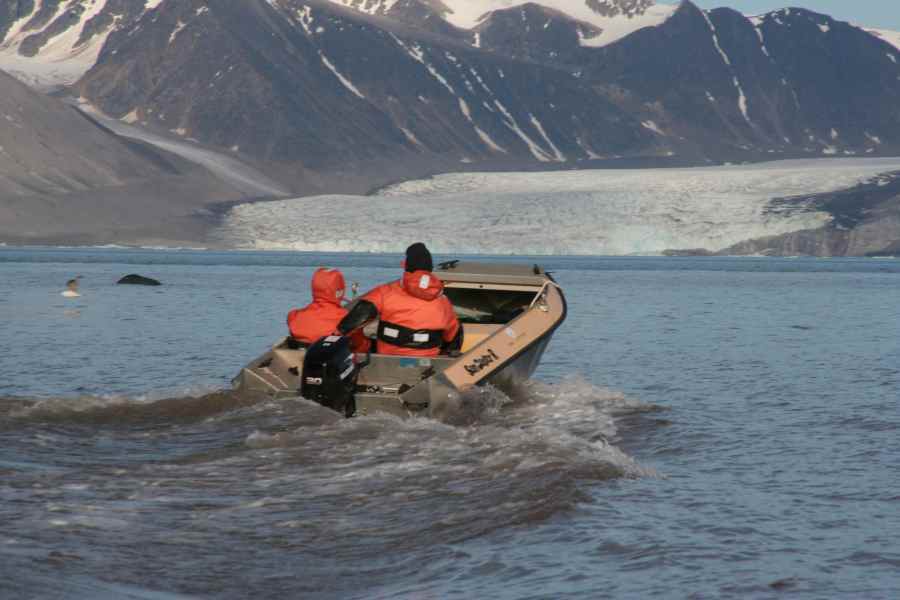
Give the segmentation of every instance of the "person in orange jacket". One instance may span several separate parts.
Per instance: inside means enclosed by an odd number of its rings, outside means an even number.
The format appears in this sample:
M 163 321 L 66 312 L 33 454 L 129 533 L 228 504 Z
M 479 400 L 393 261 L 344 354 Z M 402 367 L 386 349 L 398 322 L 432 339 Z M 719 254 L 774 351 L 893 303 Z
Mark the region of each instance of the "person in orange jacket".
M 337 330 L 338 325 L 348 312 L 341 304 L 345 294 L 345 281 L 340 269 L 319 268 L 313 275 L 311 285 L 313 302 L 301 309 L 293 309 L 288 313 L 287 322 L 291 337 L 304 344 L 310 345 L 322 337 L 334 334 Z M 366 352 L 370 342 L 359 332 L 351 336 L 353 351 L 358 352 Z
M 363 296 L 348 318 L 343 321 L 339 327 L 341 331 L 350 331 L 360 326 L 362 322 L 376 316 L 381 317 L 378 330 L 377 353 L 418 357 L 438 356 L 443 349 L 458 349 L 461 342 L 462 330 L 449 299 L 443 295 L 443 282 L 432 273 L 433 267 L 431 254 L 424 244 L 416 243 L 407 248 L 403 277 L 399 280 L 378 286 Z

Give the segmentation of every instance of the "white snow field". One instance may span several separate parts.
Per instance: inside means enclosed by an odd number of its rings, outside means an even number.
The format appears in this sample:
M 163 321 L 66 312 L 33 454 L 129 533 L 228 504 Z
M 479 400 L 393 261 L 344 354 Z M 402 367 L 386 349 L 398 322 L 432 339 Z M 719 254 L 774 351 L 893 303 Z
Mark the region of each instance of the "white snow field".
M 62 32 L 50 38 L 34 58 L 19 55 L 19 47 L 28 36 L 38 33 L 39 29 L 29 28 L 29 23 L 34 15 L 43 7 L 41 2 L 36 3 L 28 14 L 23 15 L 13 23 L 0 43 L 0 68 L 29 85 L 40 90 L 48 90 L 73 83 L 95 64 L 100 51 L 113 26 L 81 45 L 77 44 L 82 31 L 89 21 L 101 12 L 108 0 L 97 0 L 85 5 L 84 12 Z M 70 3 L 60 2 L 55 15 L 42 29 L 48 28 L 64 15 Z M 71 12 L 70 18 L 75 19 Z
M 443 18 L 456 27 L 469 30 L 475 28 L 493 11 L 509 9 L 528 4 L 537 4 L 563 13 L 573 18 L 595 26 L 602 31 L 599 35 L 581 39 L 581 46 L 601 47 L 612 43 L 641 28 L 657 26 L 666 21 L 677 9 L 677 5 L 650 5 L 643 14 L 632 17 L 621 15 L 610 17 L 603 16 L 588 6 L 586 2 L 577 0 L 442 0 L 442 5 L 448 9 Z M 396 4 L 399 0 L 329 0 L 370 14 L 383 14 Z
M 108 36 L 120 25 L 121 17 L 113 12 L 113 22 L 87 40 L 81 41 L 81 35 L 90 21 L 99 15 L 114 0 L 60 0 L 53 16 L 46 22 L 36 27 L 31 20 L 42 11 L 47 2 L 43 0 L 38 0 L 31 5 L 27 14 L 20 14 L 0 41 L 0 68 L 29 86 L 42 91 L 51 91 L 63 86 L 71 85 L 96 64 L 100 52 Z M 48 30 L 57 31 L 39 50 L 35 56 L 24 56 L 18 52 L 22 44 L 28 37 Z M 163 0 L 143 0 L 145 13 L 157 7 Z M 76 10 L 80 4 L 82 8 L 80 13 Z M 17 10 L 25 10 L 20 5 Z
M 747 239 L 818 227 L 828 222 L 829 215 L 802 207 L 788 211 L 771 209 L 770 199 L 839 190 L 900 168 L 900 157 L 886 158 L 792 160 L 749 165 L 673 169 L 595 170 L 527 173 L 470 173 L 450 174 L 399 184 L 368 197 L 331 195 L 241 205 L 231 209 L 219 234 L 224 243 L 244 248 L 319 251 L 401 252 L 411 241 L 422 241 L 439 254 L 629 255 L 658 254 L 667 249 L 703 248 L 715 251 Z
M 574 18 L 593 25 L 602 30 L 600 35 L 580 40 L 583 46 L 600 47 L 610 44 L 641 28 L 657 26 L 666 21 L 677 9 L 677 5 L 654 5 L 649 7 L 643 15 L 632 17 L 622 15 L 611 17 L 605 17 L 592 10 L 584 1 L 562 0 L 540 0 L 535 3 L 564 13 Z M 527 3 L 521 0 L 443 0 L 443 4 L 451 10 L 445 16 L 446 20 L 460 28 L 471 29 L 478 25 L 487 13 L 497 10 L 512 8 Z

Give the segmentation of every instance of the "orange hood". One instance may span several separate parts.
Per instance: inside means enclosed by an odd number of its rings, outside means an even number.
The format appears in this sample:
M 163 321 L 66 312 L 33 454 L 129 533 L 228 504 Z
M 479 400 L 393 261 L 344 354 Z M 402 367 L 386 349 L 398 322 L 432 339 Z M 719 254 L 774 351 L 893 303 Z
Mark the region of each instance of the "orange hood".
M 435 299 L 441 296 L 443 292 L 443 283 L 439 278 L 429 271 L 420 270 L 413 272 L 404 272 L 402 280 L 402 288 L 409 294 L 417 298 L 430 301 Z
M 345 281 L 341 271 L 336 269 L 320 268 L 314 273 L 311 284 L 312 294 L 314 302 L 322 302 L 337 305 L 339 306 L 345 295 Z

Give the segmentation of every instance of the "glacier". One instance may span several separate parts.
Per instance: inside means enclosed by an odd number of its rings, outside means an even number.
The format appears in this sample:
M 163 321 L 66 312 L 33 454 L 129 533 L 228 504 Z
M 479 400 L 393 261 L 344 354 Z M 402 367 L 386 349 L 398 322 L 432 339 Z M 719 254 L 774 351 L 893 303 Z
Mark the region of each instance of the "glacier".
M 423 241 L 438 254 L 557 255 L 655 255 L 669 249 L 723 249 L 743 240 L 819 227 L 829 222 L 830 216 L 811 207 L 812 200 L 778 208 L 770 201 L 780 197 L 809 195 L 847 188 L 900 168 L 900 157 L 785 160 L 765 163 L 694 168 L 614 169 L 542 172 L 475 172 L 447 174 L 393 185 L 370 196 L 330 195 L 243 204 L 230 209 L 215 236 L 217 242 L 237 248 L 343 252 L 401 252 L 411 241 Z

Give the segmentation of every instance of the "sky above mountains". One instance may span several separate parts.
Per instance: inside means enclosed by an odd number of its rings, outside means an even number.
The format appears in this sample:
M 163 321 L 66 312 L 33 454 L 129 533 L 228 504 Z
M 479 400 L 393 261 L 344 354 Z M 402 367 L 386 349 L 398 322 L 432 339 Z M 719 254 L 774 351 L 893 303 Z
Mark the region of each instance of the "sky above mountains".
M 706 9 L 727 6 L 748 15 L 757 14 L 792 6 L 827 14 L 837 19 L 872 28 L 883 29 L 900 30 L 900 2 L 896 0 L 857 0 L 853 2 L 846 0 L 693 0 L 697 5 Z M 677 4 L 677 0 L 659 0 L 660 3 Z

